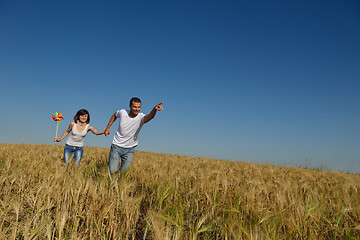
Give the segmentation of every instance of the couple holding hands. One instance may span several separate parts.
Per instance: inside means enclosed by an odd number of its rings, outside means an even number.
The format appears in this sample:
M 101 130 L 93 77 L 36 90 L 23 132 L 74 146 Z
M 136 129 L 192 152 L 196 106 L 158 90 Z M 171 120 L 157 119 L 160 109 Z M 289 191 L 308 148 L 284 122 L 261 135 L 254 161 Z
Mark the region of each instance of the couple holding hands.
M 79 110 L 74 117 L 74 121 L 70 123 L 68 129 L 64 132 L 60 138 L 55 137 L 54 142 L 61 142 L 69 133 L 70 135 L 66 142 L 64 150 L 64 162 L 68 165 L 68 161 L 72 154 L 74 154 L 74 160 L 78 167 L 79 166 L 83 152 L 84 139 L 88 131 L 90 131 L 96 135 L 106 134 L 104 135 L 109 137 L 111 125 L 119 118 L 119 126 L 114 136 L 111 146 L 109 157 L 108 166 L 110 173 L 116 173 L 118 170 L 118 166 L 121 158 L 121 167 L 120 171 L 123 173 L 129 168 L 138 142 L 138 135 L 143 125 L 153 119 L 158 111 L 163 111 L 162 102 L 156 105 L 149 114 L 146 115 L 140 112 L 141 108 L 141 100 L 136 97 L 131 99 L 129 104 L 130 110 L 121 109 L 117 111 L 112 115 L 106 128 L 104 131 L 98 131 L 89 125 L 90 118 L 89 112 L 85 109 Z

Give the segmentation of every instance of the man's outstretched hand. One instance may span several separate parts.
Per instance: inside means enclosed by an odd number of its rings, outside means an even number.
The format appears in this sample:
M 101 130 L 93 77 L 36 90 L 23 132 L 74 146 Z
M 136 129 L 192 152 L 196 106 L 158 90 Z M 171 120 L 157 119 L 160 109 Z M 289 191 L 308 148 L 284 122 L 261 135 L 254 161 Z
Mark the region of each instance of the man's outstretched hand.
M 162 111 L 163 109 L 163 105 L 162 107 L 163 102 L 161 102 L 155 106 L 150 113 L 145 116 L 144 119 L 144 123 L 146 123 L 153 119 L 155 116 L 157 111 Z
M 162 111 L 163 109 L 163 105 L 162 107 L 163 102 L 162 102 L 158 104 L 154 107 L 157 111 Z

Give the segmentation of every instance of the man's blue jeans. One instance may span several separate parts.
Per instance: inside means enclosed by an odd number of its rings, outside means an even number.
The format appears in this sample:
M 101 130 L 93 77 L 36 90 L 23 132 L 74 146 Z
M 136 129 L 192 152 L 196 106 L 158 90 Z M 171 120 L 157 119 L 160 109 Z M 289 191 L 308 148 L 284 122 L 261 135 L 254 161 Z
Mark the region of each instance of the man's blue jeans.
M 83 152 L 83 147 L 70 146 L 70 145 L 65 144 L 64 153 L 64 163 L 67 164 L 68 164 L 69 159 L 73 153 L 74 155 L 74 159 L 75 165 L 76 163 L 78 168 L 80 163 L 80 162 L 82 158 Z
M 120 172 L 123 173 L 130 167 L 134 155 L 135 149 L 135 147 L 129 148 L 125 148 L 112 144 L 111 147 L 110 151 L 109 158 L 108 166 L 110 173 L 115 173 L 118 171 L 118 167 L 121 157 L 121 168 Z

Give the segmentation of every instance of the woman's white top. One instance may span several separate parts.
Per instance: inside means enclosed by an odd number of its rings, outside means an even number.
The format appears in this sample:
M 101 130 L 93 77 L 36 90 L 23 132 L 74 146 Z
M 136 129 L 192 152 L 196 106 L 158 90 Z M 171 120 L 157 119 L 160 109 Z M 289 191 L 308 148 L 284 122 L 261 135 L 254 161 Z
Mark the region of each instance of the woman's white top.
M 76 129 L 77 124 L 75 123 L 70 134 L 70 135 L 67 140 L 66 144 L 71 146 L 82 147 L 83 147 L 84 143 L 84 139 L 88 131 L 88 128 L 89 124 L 87 124 L 82 132 L 78 132 Z

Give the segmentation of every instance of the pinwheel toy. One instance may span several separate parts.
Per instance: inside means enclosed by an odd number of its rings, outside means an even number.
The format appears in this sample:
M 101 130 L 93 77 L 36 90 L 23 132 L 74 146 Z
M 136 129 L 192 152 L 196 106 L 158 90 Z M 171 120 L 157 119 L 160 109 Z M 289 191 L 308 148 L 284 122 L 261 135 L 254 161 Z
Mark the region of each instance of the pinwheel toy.
M 57 112 L 53 115 L 52 116 L 52 121 L 57 122 L 56 135 L 57 138 L 58 129 L 58 126 L 61 120 L 64 120 L 63 116 L 62 118 L 62 113 L 57 113 Z

